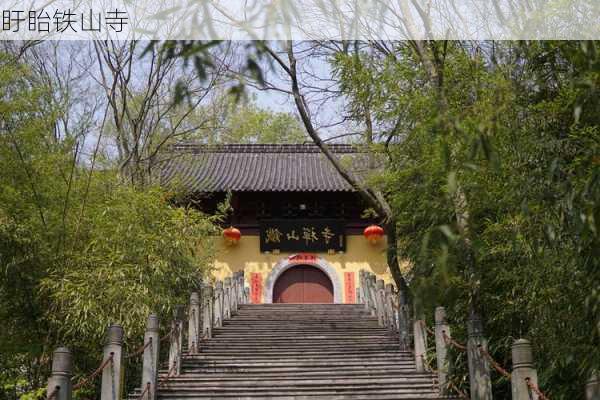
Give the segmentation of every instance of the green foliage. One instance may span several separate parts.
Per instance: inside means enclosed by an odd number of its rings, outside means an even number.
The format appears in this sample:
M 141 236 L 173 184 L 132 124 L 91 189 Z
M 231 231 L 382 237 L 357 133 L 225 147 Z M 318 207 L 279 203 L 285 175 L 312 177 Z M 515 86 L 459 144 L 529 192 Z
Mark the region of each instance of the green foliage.
M 378 56 L 366 52 L 351 56 L 339 55 L 333 60 L 356 119 L 360 121 L 368 110 L 383 129 L 379 142 L 390 139 L 391 146 L 374 145 L 374 151 L 386 151 L 390 165 L 376 183 L 387 195 L 398 221 L 400 252 L 413 263 L 410 279 L 417 306 L 432 318 L 435 305 L 447 306 L 455 336 L 465 342 L 464 327 L 474 291 L 478 289 L 492 354 L 502 364 L 510 368 L 510 345 L 515 338 L 525 337 L 533 341 L 541 388 L 553 399 L 583 399 L 583 386 L 591 369 L 600 364 L 599 230 L 600 212 L 600 134 L 599 115 L 600 59 L 595 42 L 478 43 L 476 48 L 461 42 L 435 42 L 425 45 L 425 56 L 438 61 L 443 80 L 433 80 L 422 57 L 407 43 L 397 44 L 392 55 Z M 464 193 L 468 215 L 468 230 L 462 233 L 457 224 L 457 196 Z M 495 398 L 510 399 L 510 383 L 495 374 Z M 467 390 L 464 359 L 457 359 L 454 380 Z M 466 260 L 466 240 L 473 249 L 475 270 L 471 271 Z
M 2 55 L 0 59 L 0 193 L 0 360 L 0 399 L 43 398 L 45 381 L 49 370 L 50 355 L 56 346 L 66 344 L 74 351 L 76 379 L 97 367 L 101 356 L 102 338 L 106 325 L 111 322 L 123 324 L 126 332 L 126 349 L 132 349 L 140 344 L 147 315 L 156 311 L 163 321 L 168 321 L 175 304 L 185 304 L 191 290 L 212 265 L 214 222 L 219 216 L 206 216 L 194 209 L 175 206 L 172 200 L 177 194 L 149 185 L 142 189 L 127 184 L 112 170 L 91 170 L 89 160 L 82 156 L 78 138 L 56 136 L 54 126 L 59 111 L 50 101 L 46 88 L 33 83 L 37 80 L 25 67 Z M 88 397 L 94 394 L 93 386 L 85 392 Z
M 300 122 L 294 115 L 284 112 L 278 112 L 260 108 L 254 98 L 236 99 L 233 95 L 225 94 L 216 98 L 211 105 L 200 110 L 198 114 L 199 118 L 214 118 L 214 123 L 209 130 L 200 132 L 201 136 L 199 139 L 211 143 L 256 143 L 260 144 L 275 143 L 304 143 L 308 138 Z

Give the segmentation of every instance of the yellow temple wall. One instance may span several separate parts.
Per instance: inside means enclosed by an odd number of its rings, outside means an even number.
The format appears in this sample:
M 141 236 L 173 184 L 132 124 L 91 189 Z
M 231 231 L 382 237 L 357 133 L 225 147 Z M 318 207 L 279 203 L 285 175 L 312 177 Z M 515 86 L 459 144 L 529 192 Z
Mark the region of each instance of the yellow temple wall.
M 293 253 L 280 252 L 280 253 L 260 253 L 259 236 L 243 236 L 237 245 L 230 246 L 226 245 L 224 240 L 218 243 L 216 259 L 212 274 L 215 279 L 221 280 L 237 271 L 244 270 L 245 274 L 246 286 L 252 286 L 250 281 L 252 274 L 259 274 L 263 290 L 265 290 L 267 278 L 275 266 L 287 260 Z M 346 251 L 342 253 L 331 254 L 325 253 L 312 253 L 326 261 L 336 272 L 343 286 L 348 273 L 353 273 L 355 286 L 359 288 L 359 270 L 364 269 L 377 275 L 377 279 L 382 279 L 387 283 L 394 283 L 387 267 L 385 250 L 386 246 L 385 238 L 375 245 L 371 244 L 361 235 L 347 235 L 346 240 Z M 343 289 L 343 303 L 350 302 L 347 291 Z

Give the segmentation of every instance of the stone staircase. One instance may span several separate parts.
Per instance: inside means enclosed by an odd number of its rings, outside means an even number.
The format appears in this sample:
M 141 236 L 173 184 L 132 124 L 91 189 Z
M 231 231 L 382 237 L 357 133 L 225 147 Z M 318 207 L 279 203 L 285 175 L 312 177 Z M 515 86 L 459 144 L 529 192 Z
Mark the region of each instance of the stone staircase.
M 202 342 L 198 354 L 183 353 L 180 375 L 167 378 L 167 368 L 160 370 L 157 399 L 172 400 L 183 399 L 232 398 L 254 399 L 261 398 L 294 399 L 440 399 L 432 374 L 416 372 L 414 358 L 410 352 L 400 351 L 397 335 L 378 325 L 377 320 L 366 312 L 363 305 L 341 304 L 266 304 L 262 305 L 240 305 L 238 313 L 221 328 L 213 329 L 213 338 Z M 139 389 L 130 397 L 136 399 L 141 395 Z

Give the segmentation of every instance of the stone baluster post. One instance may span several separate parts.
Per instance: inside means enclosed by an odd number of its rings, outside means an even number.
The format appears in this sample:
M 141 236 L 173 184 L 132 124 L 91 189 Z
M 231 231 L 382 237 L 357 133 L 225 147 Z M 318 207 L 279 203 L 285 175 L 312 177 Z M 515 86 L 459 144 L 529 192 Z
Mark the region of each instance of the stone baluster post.
M 218 280 L 215 284 L 214 297 L 214 327 L 219 328 L 223 326 L 223 317 L 224 313 L 223 306 L 223 282 Z
M 212 330 L 214 318 L 213 317 L 214 295 L 212 287 L 208 284 L 204 284 L 202 288 L 203 310 L 202 337 L 207 338 L 212 338 Z
M 385 297 L 384 281 L 380 279 L 376 281 L 375 301 L 376 301 L 377 314 L 378 322 L 380 326 L 385 327 L 386 325 L 385 310 L 385 306 L 384 295 Z
M 368 274 L 367 277 L 367 284 L 369 292 L 370 309 L 371 313 L 372 316 L 377 317 L 377 306 L 376 297 L 377 299 L 376 290 L 376 276 L 373 274 Z
M 413 323 L 414 348 L 416 367 L 416 372 L 425 372 L 425 359 L 427 351 L 427 337 L 425 321 L 424 319 L 416 319 Z
M 586 386 L 586 400 L 600 400 L 600 372 L 597 371 L 593 371 L 588 380 Z
M 190 301 L 188 319 L 188 352 L 191 354 L 197 354 L 200 342 L 200 320 L 201 316 L 200 309 L 200 298 L 198 292 L 192 292 L 190 296 Z
M 238 308 L 239 288 L 239 273 L 237 272 L 233 274 L 231 284 L 232 282 L 231 303 L 231 311 L 232 315 L 238 314 L 237 313 Z
M 228 277 L 224 279 L 223 292 L 223 320 L 227 320 L 231 318 L 231 279 L 232 278 Z
M 72 396 L 72 385 L 71 381 L 72 373 L 72 355 L 69 349 L 65 347 L 59 347 L 54 351 L 52 359 L 52 371 L 47 386 L 47 398 L 53 395 L 53 400 L 71 400 Z
M 397 317 L 399 330 L 399 338 L 400 344 L 402 349 L 406 351 L 410 349 L 411 345 L 410 338 L 410 332 L 411 328 L 410 323 L 410 317 L 408 305 L 402 301 L 402 292 L 398 292 L 398 299 L 399 305 Z
M 385 303 L 385 307 L 387 324 L 388 328 L 394 331 L 397 329 L 396 324 L 394 309 L 393 299 L 394 293 L 394 289 L 393 284 L 385 284 L 385 298 L 384 296 Z
M 242 293 L 241 288 L 243 288 L 243 282 L 241 279 L 243 271 L 239 271 L 234 274 L 235 286 L 236 311 L 237 309 L 242 302 Z
M 112 324 L 107 327 L 107 341 L 103 353 L 103 362 L 112 357 L 102 372 L 101 387 L 101 400 L 120 400 L 122 395 L 122 376 L 121 372 L 122 362 L 122 350 L 124 331 L 120 325 Z
M 177 376 L 180 374 L 181 368 L 181 356 L 183 340 L 183 306 L 176 306 L 173 320 L 171 324 L 171 329 L 169 355 L 168 367 L 172 375 Z
M 160 338 L 159 331 L 159 321 L 158 316 L 154 314 L 150 314 L 147 321 L 146 331 L 144 337 L 144 345 L 149 344 L 145 347 L 142 358 L 143 357 L 141 389 L 143 391 L 146 386 L 149 385 L 148 391 L 145 398 L 147 400 L 156 400 L 156 388 L 158 371 Z
M 528 380 L 537 386 L 538 382 L 537 372 L 533 366 L 532 344 L 527 340 L 523 339 L 517 339 L 512 346 L 512 353 L 513 369 L 511 375 L 511 384 L 512 400 L 538 400 L 538 395 L 529 388 L 526 381 Z
M 249 287 L 245 287 L 244 290 L 244 302 L 245 304 L 249 304 L 250 302 L 250 289 Z
M 487 360 L 481 353 L 480 346 L 487 351 L 487 341 L 483 335 L 483 329 L 482 322 L 479 316 L 472 314 L 469 319 L 468 324 L 468 334 L 467 349 L 469 373 L 471 400 L 492 400 L 492 389 L 489 364 Z
M 437 360 L 438 380 L 440 390 L 440 394 L 444 395 L 448 393 L 447 383 L 447 376 L 450 369 L 450 365 L 448 357 L 447 346 L 444 334 L 450 337 L 451 333 L 446 317 L 446 312 L 444 307 L 437 307 L 435 310 L 435 343 Z
M 239 304 L 244 304 L 245 275 L 243 270 L 241 270 L 239 276 L 239 292 L 240 290 Z
M 361 300 L 364 305 L 366 311 L 370 311 L 370 309 L 368 297 L 368 292 L 366 280 L 366 271 L 364 270 L 360 270 L 359 273 L 359 285 L 361 296 Z

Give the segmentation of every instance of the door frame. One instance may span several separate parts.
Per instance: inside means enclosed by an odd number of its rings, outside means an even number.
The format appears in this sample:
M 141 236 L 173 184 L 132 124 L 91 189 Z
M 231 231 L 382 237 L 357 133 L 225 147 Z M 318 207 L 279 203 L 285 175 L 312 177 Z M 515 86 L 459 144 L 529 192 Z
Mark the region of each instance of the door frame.
M 267 277 L 265 282 L 265 286 L 263 303 L 269 304 L 273 302 L 273 292 L 275 283 L 281 274 L 289 269 L 299 265 L 305 265 L 315 267 L 319 269 L 325 273 L 331 281 L 333 286 L 333 303 L 338 304 L 343 303 L 342 294 L 342 287 L 341 280 L 335 268 L 325 260 L 322 257 L 316 256 L 314 261 L 301 261 L 303 262 L 296 261 L 287 257 L 280 260 L 273 268 Z

